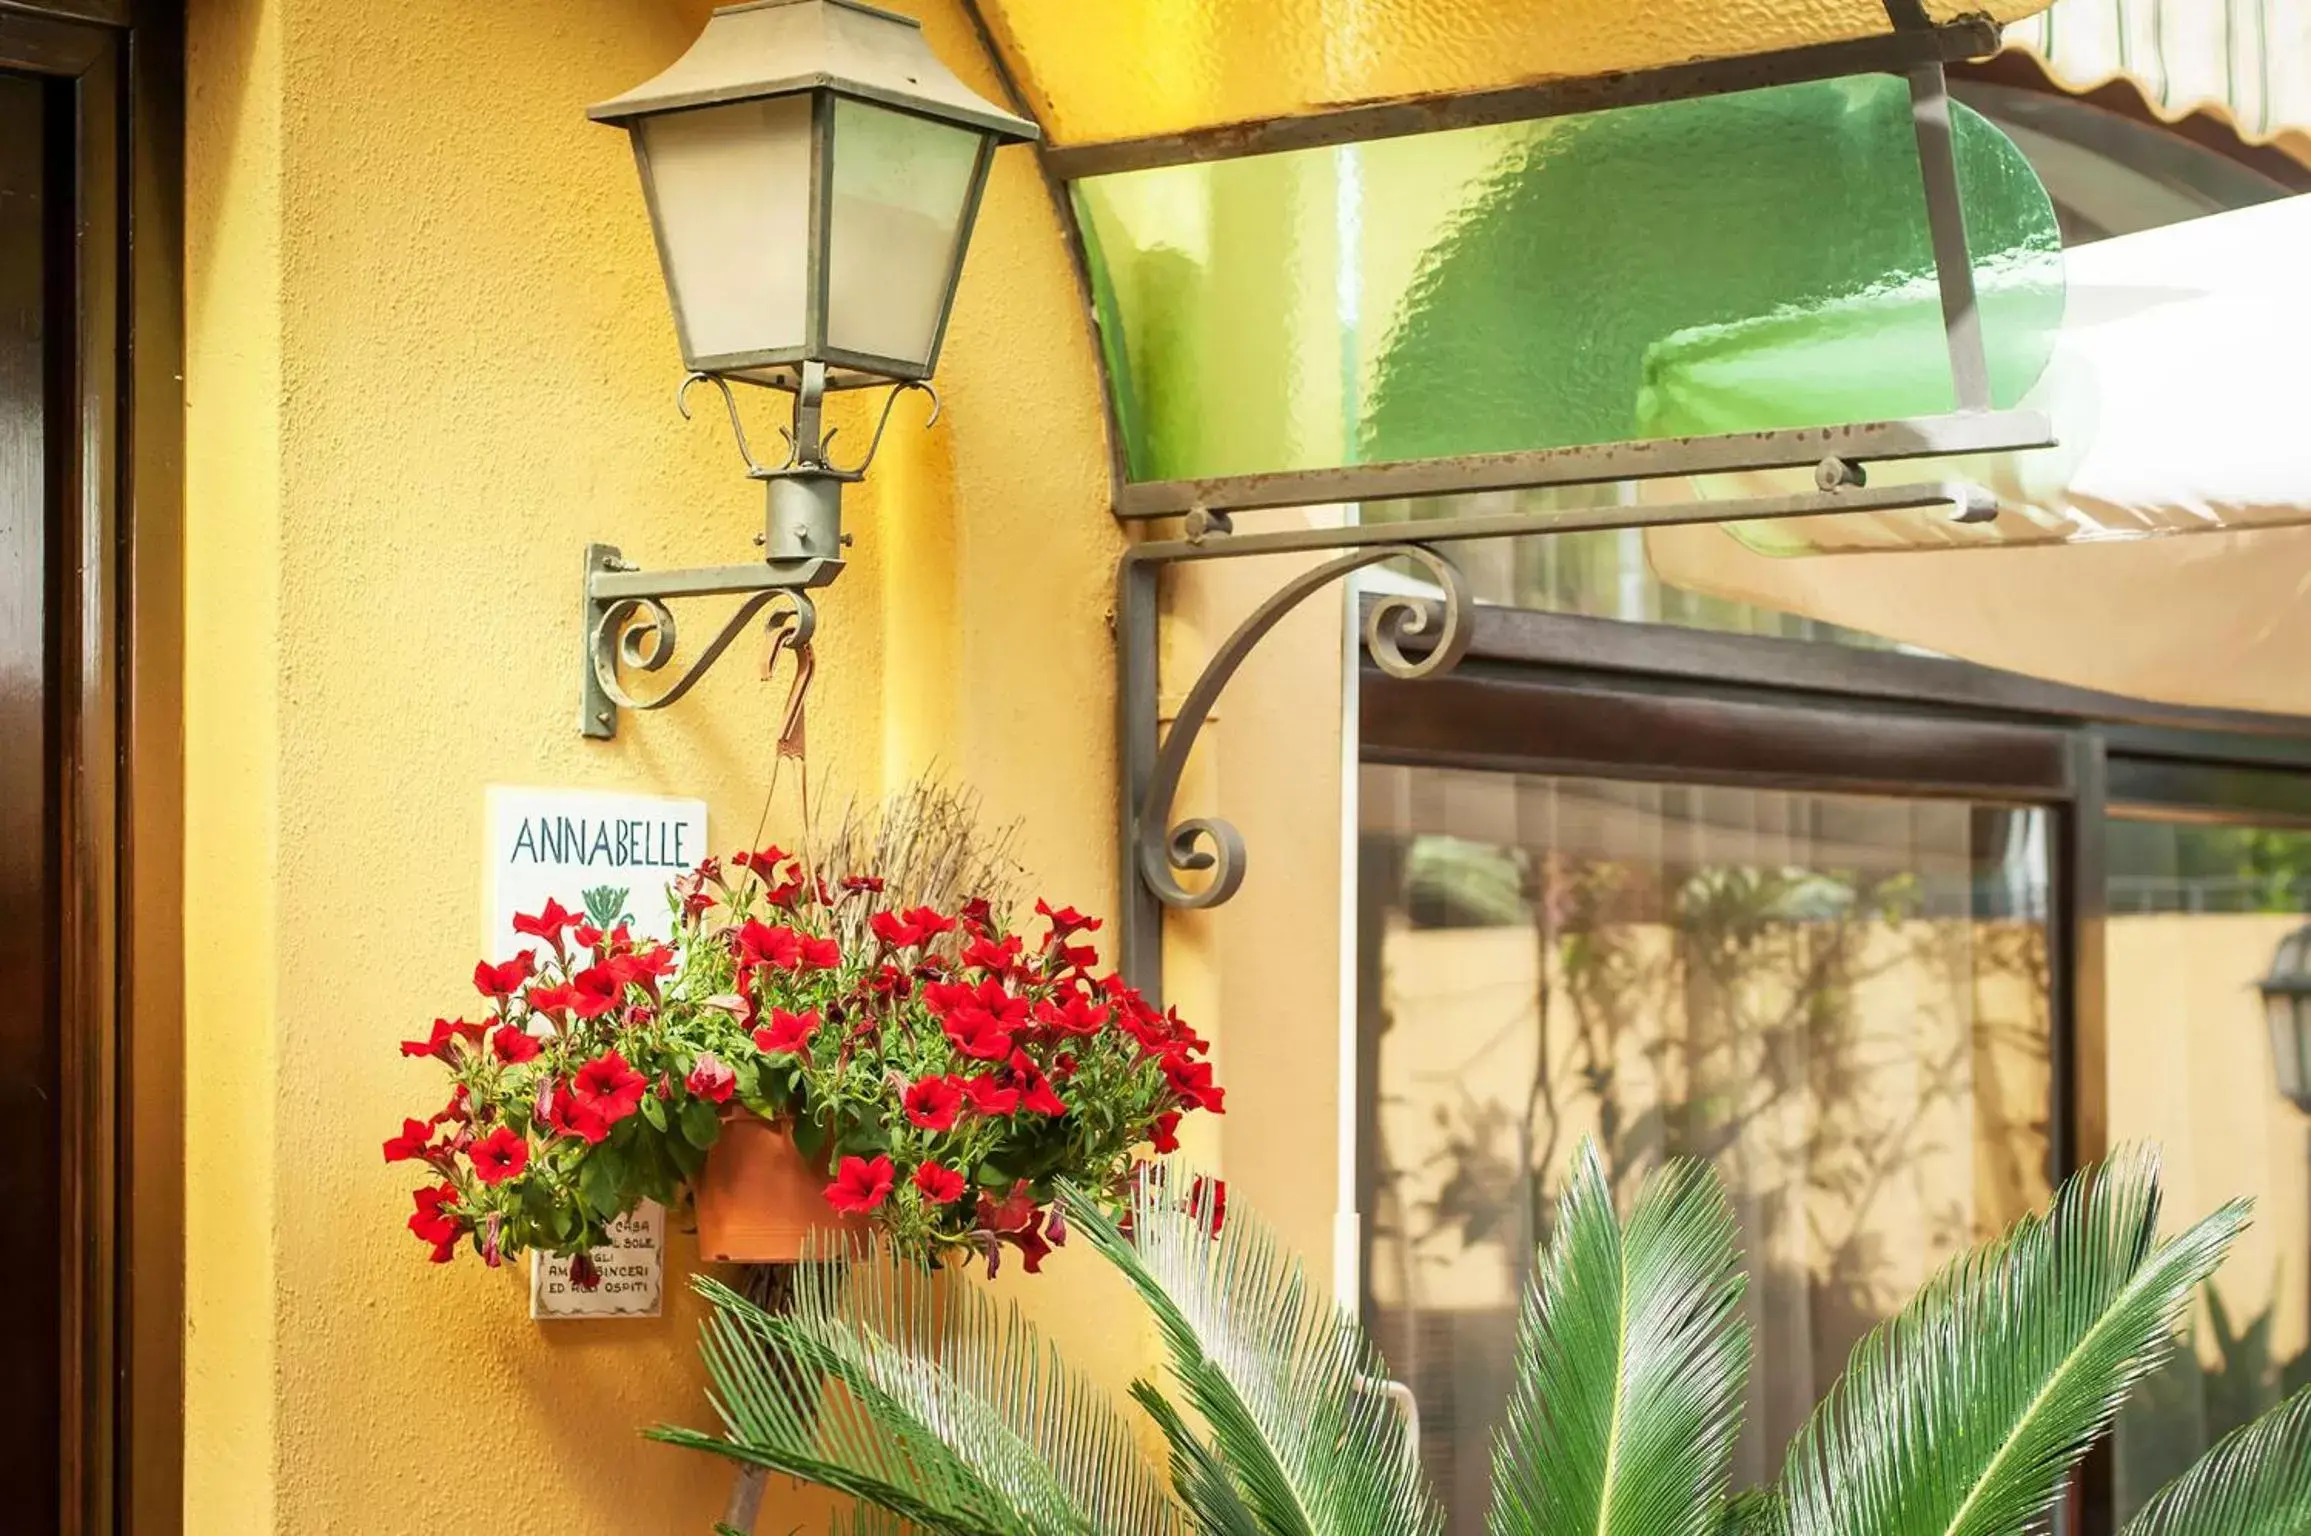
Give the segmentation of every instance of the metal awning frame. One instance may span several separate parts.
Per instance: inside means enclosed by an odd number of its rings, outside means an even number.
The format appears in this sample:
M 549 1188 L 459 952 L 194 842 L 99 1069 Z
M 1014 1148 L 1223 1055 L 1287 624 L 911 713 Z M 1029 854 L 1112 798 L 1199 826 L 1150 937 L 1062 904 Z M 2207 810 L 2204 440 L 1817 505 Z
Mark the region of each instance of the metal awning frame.
M 1235 671 L 1282 618 L 1315 593 L 1365 567 L 1403 558 L 1424 567 L 1443 594 L 1437 601 L 1395 595 L 1369 605 L 1362 640 L 1378 666 L 1403 679 L 1447 672 L 1465 653 L 1473 615 L 1465 580 L 1443 548 L 1455 543 L 1603 530 L 1782 519 L 1938 507 L 1965 521 L 1995 515 L 1995 502 L 1975 485 L 1934 479 L 1870 486 L 1869 464 L 2052 447 L 2052 425 L 2039 413 L 1994 410 L 1955 158 L 1946 63 L 1996 52 L 1998 29 L 1979 18 L 1935 26 L 1918 0 L 1884 0 L 1894 31 L 1875 37 L 1728 60 L 1527 86 L 1448 99 L 1384 104 L 1140 140 L 1042 150 L 1046 170 L 1059 183 L 1095 175 L 1553 116 L 1869 73 L 1899 72 L 1907 79 L 1956 407 L 1952 414 L 1880 423 L 1456 457 L 1186 480 L 1129 482 L 1118 458 L 1112 512 L 1127 525 L 1180 516 L 1178 534 L 1134 543 L 1120 559 L 1116 605 L 1120 953 L 1124 977 L 1153 1000 L 1163 998 L 1163 912 L 1215 908 L 1237 893 L 1248 869 L 1242 834 L 1218 816 L 1173 820 L 1173 803 L 1194 744 Z M 1311 507 L 1458 493 L 1609 483 L 1814 465 L 1817 491 L 1773 498 L 1460 517 L 1418 523 L 1236 532 L 1231 515 L 1253 509 Z M 1160 718 L 1158 603 L 1161 572 L 1172 566 L 1238 557 L 1333 555 L 1299 569 L 1218 646 L 1164 730 Z

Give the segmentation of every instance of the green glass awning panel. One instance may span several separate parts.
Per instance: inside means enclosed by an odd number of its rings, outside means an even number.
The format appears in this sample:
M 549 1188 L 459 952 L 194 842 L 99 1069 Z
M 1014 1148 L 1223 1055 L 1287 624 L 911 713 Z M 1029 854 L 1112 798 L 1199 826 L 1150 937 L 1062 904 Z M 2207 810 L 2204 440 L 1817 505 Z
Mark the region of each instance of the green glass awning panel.
M 1831 425 L 1952 409 L 1938 306 L 1911 301 L 1932 290 L 1933 268 L 1906 84 L 1896 77 L 1862 76 L 1571 117 L 1089 178 L 1075 184 L 1131 479 L 1189 478 L 1590 444 L 1688 433 Z M 2018 148 L 1984 118 L 1955 106 L 1958 163 L 1998 405 L 2018 401 L 2043 369 L 2064 309 L 2060 240 L 2051 203 Z M 1742 380 L 1754 327 L 1795 326 L 1833 309 L 1849 336 L 1794 388 L 1751 389 Z

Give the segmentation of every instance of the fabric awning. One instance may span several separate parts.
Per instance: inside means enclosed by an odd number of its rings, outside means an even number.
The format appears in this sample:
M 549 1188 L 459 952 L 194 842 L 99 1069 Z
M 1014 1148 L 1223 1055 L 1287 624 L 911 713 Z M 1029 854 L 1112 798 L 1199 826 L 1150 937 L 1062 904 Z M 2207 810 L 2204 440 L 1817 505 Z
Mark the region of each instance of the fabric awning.
M 1962 526 L 1932 515 L 1828 519 L 1744 529 L 1701 527 L 1648 533 L 1648 551 L 1662 579 L 1690 589 L 1811 616 L 1961 657 L 2074 684 L 2186 704 L 2311 713 L 2311 399 L 2311 198 L 2303 196 L 2081 247 L 2069 251 L 2069 312 L 2053 361 L 2030 402 L 2052 414 L 2062 447 L 1994 462 L 1948 461 L 1934 472 L 1969 476 L 1999 495 L 1995 522 Z M 1656 383 L 1689 414 L 1727 411 L 1726 391 L 1771 392 L 1774 378 L 1803 378 L 1822 348 L 1846 345 L 1864 322 L 1852 315 L 1815 336 L 1761 335 L 1746 353 L 1715 337 L 1691 370 L 1665 356 Z M 1884 466 L 1881 476 L 1921 473 L 1921 467 Z
M 1064 147 L 1183 133 L 1401 99 L 1431 98 L 1748 55 L 1886 34 L 1891 28 L 1886 0 L 1656 0 L 1643 5 L 1624 0 L 1097 0 L 983 0 L 990 30 L 1053 146 Z M 1923 0 L 1927 17 L 1940 24 L 1975 14 L 2006 24 L 2036 14 L 2049 0 Z
M 2222 118 L 2250 143 L 2272 143 L 2311 165 L 2311 0 L 2060 0 L 2049 9 L 2007 28 L 2008 47 L 2033 54 L 2056 83 L 2081 94 L 2119 78 L 2133 82 L 2148 102 L 2172 121 L 2201 110 Z

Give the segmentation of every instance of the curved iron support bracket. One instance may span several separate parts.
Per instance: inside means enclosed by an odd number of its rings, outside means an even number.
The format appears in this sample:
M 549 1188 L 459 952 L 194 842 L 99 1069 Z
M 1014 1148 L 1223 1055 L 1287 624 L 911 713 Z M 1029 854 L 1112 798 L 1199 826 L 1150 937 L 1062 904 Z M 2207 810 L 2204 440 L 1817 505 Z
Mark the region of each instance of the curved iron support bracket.
M 1267 598 L 1220 646 L 1187 694 L 1155 758 L 1154 770 L 1133 814 L 1133 859 L 1141 879 L 1163 905 L 1186 910 L 1218 906 L 1236 895 L 1246 873 L 1247 853 L 1240 831 L 1225 819 L 1197 817 L 1171 823 L 1171 810 L 1188 758 L 1220 695 L 1243 662 L 1277 624 L 1311 595 L 1361 569 L 1393 559 L 1408 558 L 1424 566 L 1443 589 L 1441 604 L 1399 594 L 1385 598 L 1368 612 L 1364 632 L 1365 646 L 1381 669 L 1406 680 L 1448 671 L 1466 652 L 1470 632 L 1469 597 L 1465 577 L 1451 560 L 1422 544 L 1400 543 L 1362 548 L 1305 571 Z M 1181 884 L 1177 872 L 1207 872 L 1211 879 L 1196 889 Z M 1432 634 L 1434 640 L 1427 650 L 1408 656 L 1402 643 Z
M 1963 523 L 1996 514 L 1995 498 L 1963 479 L 1872 484 L 1861 459 L 1830 455 L 1817 461 L 1814 490 L 1755 498 L 1473 514 L 1417 522 L 1239 532 L 1224 511 L 1192 506 L 1180 539 L 1136 543 L 1121 557 L 1115 613 L 1121 898 L 1117 923 L 1124 977 L 1151 999 L 1161 998 L 1164 911 L 1218 907 L 1237 893 L 1246 875 L 1246 847 L 1238 829 L 1218 817 L 1170 818 L 1187 759 L 1224 689 L 1248 656 L 1285 616 L 1318 591 L 1359 569 L 1393 559 L 1411 559 L 1427 569 L 1441 587 L 1441 601 L 1393 595 L 1371 607 L 1363 641 L 1376 666 L 1400 678 L 1430 678 L 1453 667 L 1469 647 L 1475 617 L 1462 574 L 1439 550 L 1456 543 L 1606 530 L 1780 520 L 1846 513 L 1932 510 Z M 1191 687 L 1166 734 L 1159 719 L 1158 589 L 1161 572 L 1172 566 L 1260 555 L 1329 555 L 1285 583 L 1227 637 Z M 2019 419 L 1995 430 L 2042 435 L 2044 423 Z M 1406 642 L 1426 638 L 1428 648 L 1408 653 Z M 1181 874 L 1206 877 L 1191 888 Z
M 584 648 L 579 730 L 595 740 L 615 737 L 620 710 L 648 711 L 664 708 L 684 698 L 764 608 L 777 604 L 771 623 L 790 610 L 798 644 L 811 638 L 817 614 L 808 590 L 831 581 L 844 562 L 834 559 L 807 559 L 653 574 L 637 572 L 612 545 L 594 544 L 587 548 L 582 632 Z M 734 594 L 745 598 L 696 657 L 681 669 L 667 689 L 646 699 L 629 692 L 622 679 L 622 671 L 658 672 L 670 665 L 678 644 L 677 622 L 668 600 L 687 597 Z

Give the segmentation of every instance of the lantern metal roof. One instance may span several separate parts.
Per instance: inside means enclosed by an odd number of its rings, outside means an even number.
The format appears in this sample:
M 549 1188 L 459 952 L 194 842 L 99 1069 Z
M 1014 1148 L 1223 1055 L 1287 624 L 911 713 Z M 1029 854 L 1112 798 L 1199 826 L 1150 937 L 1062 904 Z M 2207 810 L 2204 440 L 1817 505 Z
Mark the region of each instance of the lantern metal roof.
M 641 116 L 819 89 L 984 130 L 1010 141 L 1037 139 L 1036 125 L 990 104 L 964 84 L 932 52 L 916 19 L 854 0 L 753 0 L 715 10 L 693 46 L 657 77 L 588 110 L 596 121 L 619 123 Z

